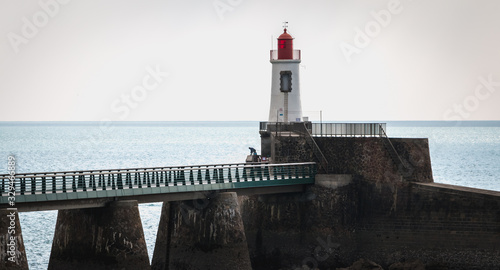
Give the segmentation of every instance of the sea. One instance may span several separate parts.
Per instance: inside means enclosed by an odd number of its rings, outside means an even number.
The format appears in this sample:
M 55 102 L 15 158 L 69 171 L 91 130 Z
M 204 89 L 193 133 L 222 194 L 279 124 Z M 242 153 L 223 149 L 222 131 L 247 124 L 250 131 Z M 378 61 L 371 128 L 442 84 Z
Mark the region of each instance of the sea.
M 260 154 L 259 122 L 249 121 L 247 122 L 0 122 L 0 156 L 4 161 L 4 165 L 0 165 L 0 174 L 7 173 L 7 156 L 14 156 L 17 162 L 16 169 L 17 173 L 102 169 L 108 169 L 186 165 L 230 163 L 244 162 L 250 147 L 254 147 Z M 437 121 L 423 122 L 387 122 L 387 133 L 389 137 L 428 138 L 429 142 L 434 182 L 500 191 L 500 121 L 441 122 Z M 57 211 L 42 211 L 19 213 L 24 242 L 30 269 L 47 269 L 49 260 L 57 215 Z M 150 260 L 152 259 L 162 203 L 140 204 L 139 208 Z

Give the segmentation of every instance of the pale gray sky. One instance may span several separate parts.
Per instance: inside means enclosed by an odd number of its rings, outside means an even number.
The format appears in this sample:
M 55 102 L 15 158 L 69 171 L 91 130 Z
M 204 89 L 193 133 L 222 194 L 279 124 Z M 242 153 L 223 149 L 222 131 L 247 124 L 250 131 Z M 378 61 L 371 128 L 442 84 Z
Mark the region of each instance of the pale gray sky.
M 301 89 L 303 109 L 315 121 L 323 110 L 323 119 L 340 121 L 359 120 L 500 120 L 500 1 L 492 0 L 403 0 L 399 1 L 377 0 L 296 1 L 284 0 L 179 0 L 173 1 L 161 0 L 55 1 L 0 0 L 0 116 L 0 121 L 17 120 L 165 120 L 172 121 L 195 120 L 267 120 L 270 99 L 271 69 L 269 54 L 272 38 L 282 33 L 282 21 L 289 21 L 289 31 L 295 38 L 295 49 L 302 49 Z

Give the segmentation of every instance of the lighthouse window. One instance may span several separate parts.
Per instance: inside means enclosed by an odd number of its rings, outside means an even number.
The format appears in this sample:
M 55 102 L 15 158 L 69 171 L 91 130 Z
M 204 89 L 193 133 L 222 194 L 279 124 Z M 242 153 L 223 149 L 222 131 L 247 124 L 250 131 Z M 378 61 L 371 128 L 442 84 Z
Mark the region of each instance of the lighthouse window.
M 285 40 L 279 40 L 278 43 L 278 47 L 279 49 L 283 49 L 287 47 L 286 46 Z
M 285 92 L 291 92 L 292 88 L 291 86 L 292 84 L 291 79 L 292 81 L 292 75 L 291 71 L 281 71 L 280 74 L 280 91 Z

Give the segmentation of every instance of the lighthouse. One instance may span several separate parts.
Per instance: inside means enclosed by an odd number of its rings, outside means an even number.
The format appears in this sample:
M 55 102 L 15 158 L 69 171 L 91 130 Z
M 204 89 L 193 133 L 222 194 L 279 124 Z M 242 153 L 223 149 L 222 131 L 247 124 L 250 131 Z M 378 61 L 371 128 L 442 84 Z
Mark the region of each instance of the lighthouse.
M 293 37 L 287 31 L 287 27 L 285 22 L 284 31 L 278 38 L 278 46 L 277 50 L 271 50 L 270 57 L 270 61 L 272 65 L 272 73 L 271 100 L 269 116 L 269 122 L 298 122 L 302 121 L 302 111 L 300 93 L 300 83 L 299 66 L 301 62 L 300 50 L 293 50 Z

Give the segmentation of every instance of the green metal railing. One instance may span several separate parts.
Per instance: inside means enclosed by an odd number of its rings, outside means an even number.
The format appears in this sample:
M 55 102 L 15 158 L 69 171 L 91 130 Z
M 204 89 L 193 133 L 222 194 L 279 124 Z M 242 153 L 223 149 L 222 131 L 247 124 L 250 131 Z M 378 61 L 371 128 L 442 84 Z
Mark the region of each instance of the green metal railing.
M 9 193 L 9 175 L 0 175 L 0 205 L 9 204 L 9 197 L 15 196 L 15 203 L 98 198 L 104 198 L 178 192 L 186 192 L 271 186 L 303 184 L 313 183 L 316 172 L 315 162 L 282 164 L 248 163 L 201 165 L 166 167 L 103 170 L 32 173 L 16 174 L 12 187 L 14 187 L 15 193 Z

